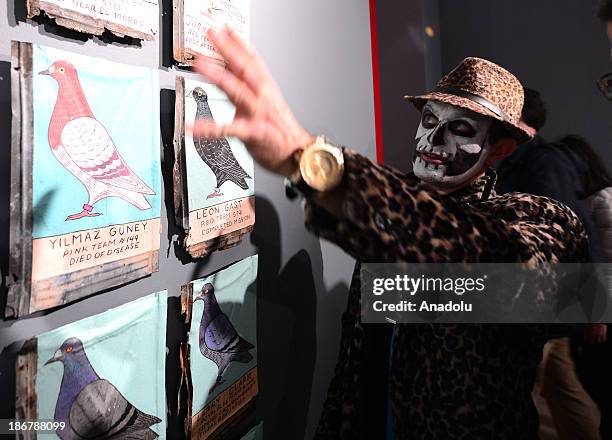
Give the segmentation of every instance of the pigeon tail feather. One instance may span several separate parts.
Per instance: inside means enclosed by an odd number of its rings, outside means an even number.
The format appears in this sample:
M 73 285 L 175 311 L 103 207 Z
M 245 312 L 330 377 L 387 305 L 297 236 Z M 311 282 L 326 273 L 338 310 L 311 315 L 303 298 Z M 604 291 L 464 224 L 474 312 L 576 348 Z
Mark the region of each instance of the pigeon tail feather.
M 253 358 L 253 356 L 247 351 L 243 351 L 232 356 L 232 361 L 234 361 L 242 363 L 246 363 L 250 362 Z
M 247 181 L 246 183 L 246 178 L 251 178 L 251 177 L 247 175 L 243 177 L 242 176 L 238 176 L 230 175 L 229 177 L 228 175 L 228 180 L 233 182 L 243 190 L 248 190 L 249 188 Z
M 144 195 L 141 193 L 129 191 L 125 191 L 119 192 L 117 190 L 117 197 L 121 198 L 129 202 L 141 210 L 146 210 L 151 208 L 151 205 Z

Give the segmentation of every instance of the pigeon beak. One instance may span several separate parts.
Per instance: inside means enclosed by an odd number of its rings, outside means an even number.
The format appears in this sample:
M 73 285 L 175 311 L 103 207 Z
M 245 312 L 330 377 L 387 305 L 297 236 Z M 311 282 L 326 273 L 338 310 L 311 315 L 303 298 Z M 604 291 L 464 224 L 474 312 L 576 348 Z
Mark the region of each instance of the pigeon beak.
M 45 70 L 41 71 L 37 74 L 42 75 L 50 75 L 52 74 L 48 71 L 50 70 Z
M 189 91 L 188 91 L 185 96 L 188 97 L 194 98 L 193 97 L 193 90 Z
M 60 349 L 58 349 L 54 354 L 52 358 L 45 362 L 45 366 L 54 362 L 61 361 L 62 357 L 62 353 Z
M 202 293 L 198 294 L 194 299 L 193 302 L 195 302 L 199 300 L 203 300 L 203 296 L 200 294 Z

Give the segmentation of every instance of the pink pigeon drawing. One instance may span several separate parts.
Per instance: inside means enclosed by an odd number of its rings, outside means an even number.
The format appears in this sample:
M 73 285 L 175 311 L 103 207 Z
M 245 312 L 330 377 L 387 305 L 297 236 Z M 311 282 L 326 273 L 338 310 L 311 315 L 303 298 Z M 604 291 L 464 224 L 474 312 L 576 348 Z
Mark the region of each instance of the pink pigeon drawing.
M 93 114 L 80 83 L 77 71 L 71 63 L 61 60 L 54 63 L 46 70 L 38 73 L 42 75 L 48 75 L 55 79 L 58 85 L 58 92 L 48 131 L 48 140 L 52 152 L 59 162 L 87 188 L 88 198 L 81 212 L 69 215 L 65 220 L 73 220 L 101 215 L 101 213 L 93 212 L 93 205 L 100 200 L 109 197 L 118 197 L 142 210 L 152 208 L 145 195 L 155 195 L 154 191 L 148 186 L 132 171 L 118 151 L 113 140 L 104 126 Z

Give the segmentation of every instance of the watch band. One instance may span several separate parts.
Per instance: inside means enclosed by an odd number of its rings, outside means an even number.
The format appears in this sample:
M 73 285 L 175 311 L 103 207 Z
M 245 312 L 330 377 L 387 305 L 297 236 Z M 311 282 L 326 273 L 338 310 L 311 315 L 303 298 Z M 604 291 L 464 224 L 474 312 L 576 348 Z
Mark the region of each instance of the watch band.
M 286 197 L 290 200 L 294 200 L 300 196 L 307 197 L 315 193 L 316 191 L 307 185 L 305 181 L 301 179 L 295 182 L 288 178 L 285 178 L 285 191 Z

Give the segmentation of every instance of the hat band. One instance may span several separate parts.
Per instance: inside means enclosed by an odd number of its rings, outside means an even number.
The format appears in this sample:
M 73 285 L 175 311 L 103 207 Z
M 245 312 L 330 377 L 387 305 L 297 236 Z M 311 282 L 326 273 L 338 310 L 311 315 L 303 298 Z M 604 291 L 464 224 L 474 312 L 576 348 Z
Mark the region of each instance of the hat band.
M 511 119 L 503 110 L 493 103 L 485 98 L 479 95 L 468 92 L 460 89 L 449 87 L 443 87 L 436 90 L 437 92 L 449 94 L 468 99 L 486 108 L 508 123 L 514 124 Z

